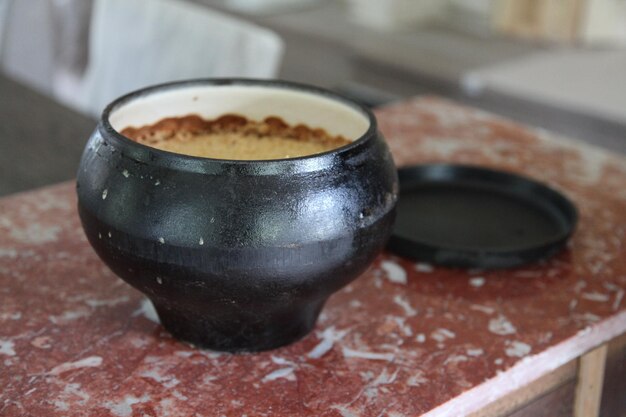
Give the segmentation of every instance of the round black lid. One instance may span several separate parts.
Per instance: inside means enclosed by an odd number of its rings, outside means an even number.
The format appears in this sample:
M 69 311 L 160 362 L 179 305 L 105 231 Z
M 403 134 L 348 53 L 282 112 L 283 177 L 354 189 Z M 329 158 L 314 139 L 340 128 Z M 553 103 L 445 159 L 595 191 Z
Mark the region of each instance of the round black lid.
M 574 230 L 577 219 L 577 212 L 573 203 L 560 193 L 536 181 L 514 174 L 473 166 L 441 164 L 415 166 L 399 169 L 400 191 L 395 226 L 388 247 L 394 253 L 417 260 L 446 266 L 488 268 L 500 268 L 516 266 L 546 258 L 561 250 Z

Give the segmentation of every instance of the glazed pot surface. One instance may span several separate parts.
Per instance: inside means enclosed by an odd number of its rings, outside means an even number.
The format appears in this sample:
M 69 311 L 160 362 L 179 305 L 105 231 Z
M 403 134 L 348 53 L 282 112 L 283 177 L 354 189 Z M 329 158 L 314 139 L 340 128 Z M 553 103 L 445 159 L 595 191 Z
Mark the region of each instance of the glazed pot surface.
M 102 260 L 121 278 L 150 297 L 164 326 L 176 337 L 207 348 L 230 351 L 257 351 L 282 346 L 300 338 L 310 332 L 327 298 L 362 273 L 383 248 L 391 229 L 397 197 L 397 174 L 391 157 L 371 112 L 357 104 L 326 91 L 290 83 L 247 80 L 197 80 L 148 88 L 121 98 L 108 107 L 84 151 L 77 178 L 80 217 L 88 239 Z M 163 117 L 204 112 L 203 117 L 238 111 L 248 117 L 281 116 L 290 123 L 303 123 L 351 138 L 352 144 L 325 153 L 298 158 L 267 161 L 228 161 L 174 154 L 141 145 L 121 136 L 117 131 L 129 125 L 152 123 Z M 236 97 L 222 100 L 223 110 L 215 103 L 215 97 Z

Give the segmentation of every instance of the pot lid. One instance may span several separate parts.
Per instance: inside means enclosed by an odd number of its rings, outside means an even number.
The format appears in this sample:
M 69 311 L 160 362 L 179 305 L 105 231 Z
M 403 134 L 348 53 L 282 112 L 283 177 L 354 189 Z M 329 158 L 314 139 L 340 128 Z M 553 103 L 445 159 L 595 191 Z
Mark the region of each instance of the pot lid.
M 400 193 L 397 208 L 397 215 L 392 236 L 388 245 L 389 250 L 402 256 L 429 263 L 455 267 L 500 268 L 511 267 L 544 259 L 556 253 L 563 248 L 574 229 L 577 219 L 577 211 L 573 203 L 559 192 L 537 181 L 511 173 L 474 166 L 443 164 L 413 166 L 399 169 Z

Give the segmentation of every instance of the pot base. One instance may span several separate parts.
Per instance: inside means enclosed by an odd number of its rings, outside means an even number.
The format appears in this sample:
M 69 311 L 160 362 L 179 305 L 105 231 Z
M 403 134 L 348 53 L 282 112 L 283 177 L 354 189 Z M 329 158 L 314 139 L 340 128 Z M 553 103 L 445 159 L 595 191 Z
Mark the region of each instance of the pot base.
M 295 305 L 274 307 L 270 309 L 266 306 L 242 311 L 241 306 L 227 310 L 221 309 L 218 313 L 213 309 L 204 312 L 196 310 L 192 311 L 179 309 L 166 303 L 153 302 L 161 323 L 175 338 L 190 343 L 195 346 L 212 350 L 228 352 L 255 352 L 269 350 L 290 344 L 304 337 L 314 328 L 318 316 L 326 300 L 326 299 Z

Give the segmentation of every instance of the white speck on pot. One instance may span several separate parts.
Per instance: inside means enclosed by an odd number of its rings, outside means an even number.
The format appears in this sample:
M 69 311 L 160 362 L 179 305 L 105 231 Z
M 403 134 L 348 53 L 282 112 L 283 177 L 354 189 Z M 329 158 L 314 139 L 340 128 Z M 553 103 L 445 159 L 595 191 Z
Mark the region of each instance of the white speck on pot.
M 165 241 L 163 237 L 159 237 L 158 240 L 159 243 L 164 244 L 165 242 Z
M 157 276 L 156 278 L 156 282 L 159 284 L 162 284 L 163 280 L 162 282 L 162 278 Z
M 98 238 L 101 239 L 102 239 L 102 237 L 101 233 L 98 233 Z
M 108 237 L 111 238 L 112 236 L 111 232 L 109 230 L 108 235 Z
M 204 245 L 204 241 L 202 237 L 199 239 L 199 245 Z
M 105 189 L 102 193 L 102 198 L 104 201 L 107 197 L 108 193 L 108 189 Z
M 160 180 L 157 179 L 154 184 L 156 186 L 160 185 Z
M 126 178 L 130 177 L 129 176 L 129 174 L 128 170 L 124 169 L 126 170 L 123 170 L 122 175 Z

